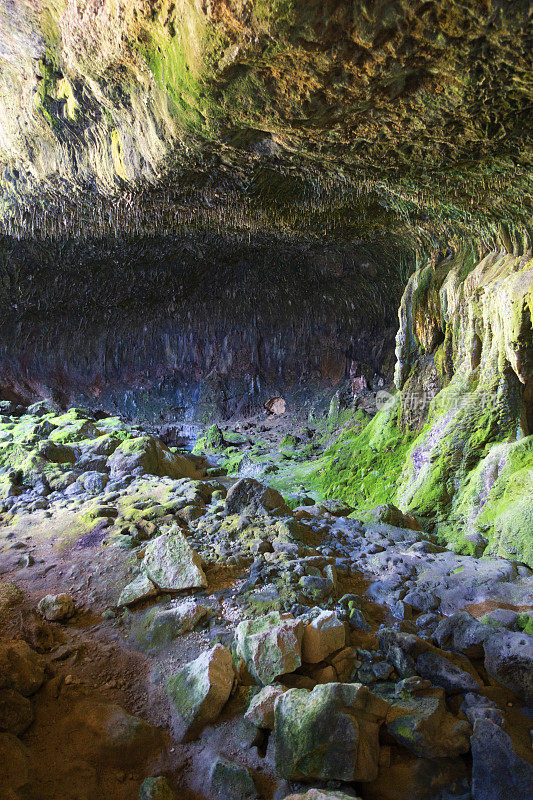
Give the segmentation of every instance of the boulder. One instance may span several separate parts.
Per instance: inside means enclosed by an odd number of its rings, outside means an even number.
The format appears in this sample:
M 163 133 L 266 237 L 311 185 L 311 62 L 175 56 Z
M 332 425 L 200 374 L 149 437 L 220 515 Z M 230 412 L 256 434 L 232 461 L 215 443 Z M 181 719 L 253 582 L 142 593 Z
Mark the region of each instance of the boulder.
M 217 800 L 255 800 L 258 796 L 253 779 L 248 769 L 226 760 L 222 758 L 217 758 L 212 767 L 210 777 L 210 789 L 209 796 Z
M 194 629 L 197 624 L 209 615 L 212 609 L 206 602 L 202 603 L 191 598 L 166 609 L 155 609 L 147 612 L 143 637 L 144 642 L 150 646 L 161 646 L 169 643 L 174 639 Z
M 107 461 L 112 479 L 123 475 L 140 474 L 149 474 L 161 477 L 166 476 L 176 479 L 183 478 L 201 478 L 204 474 L 204 470 L 199 470 L 193 462 L 170 451 L 163 442 L 155 437 L 147 436 L 142 436 L 123 441 L 114 451 Z
M 467 721 L 457 718 L 447 711 L 443 689 L 428 689 L 415 695 L 403 692 L 400 697 L 394 697 L 387 694 L 379 694 L 392 704 L 387 717 L 386 728 L 398 743 L 420 758 L 453 758 L 466 753 L 470 750 L 471 725 Z
M 277 698 L 286 691 L 281 685 L 270 685 L 263 688 L 254 696 L 244 716 L 247 721 L 260 728 L 274 730 L 274 709 Z
M 421 531 L 422 529 L 420 524 L 414 515 L 408 513 L 404 513 L 394 505 L 389 503 L 377 506 L 370 511 L 370 517 L 376 522 L 388 524 L 396 527 L 409 529 L 417 531 Z
M 147 545 L 144 558 L 141 566 L 143 571 L 158 588 L 163 591 L 176 591 L 193 588 L 202 588 L 207 586 L 207 581 L 201 566 L 200 556 L 190 547 L 185 537 L 177 525 L 174 525 L 167 534 L 162 534 Z
M 0 797 L 3 800 L 16 800 L 21 796 L 17 794 L 17 790 L 24 786 L 28 782 L 30 758 L 28 750 L 23 744 L 15 735 L 8 733 L 0 733 Z
M 379 729 L 386 717 L 390 705 L 361 684 L 330 683 L 317 686 L 310 692 L 304 689 L 290 689 L 278 698 L 275 705 L 275 763 L 277 774 L 289 780 L 330 779 L 348 782 L 375 780 L 378 774 L 379 754 Z
M 344 647 L 346 638 L 344 624 L 333 611 L 321 611 L 309 624 L 304 627 L 302 639 L 302 657 L 304 662 L 315 664 Z
M 18 604 L 23 600 L 23 591 L 14 583 L 0 581 L 0 615 Z
M 138 769 L 156 757 L 162 750 L 164 743 L 163 731 L 142 719 L 128 713 L 117 704 L 101 702 L 91 698 L 80 700 L 69 714 L 60 720 L 56 729 L 58 740 L 68 742 L 73 751 L 83 752 L 85 760 L 92 763 L 99 769 L 108 766 L 124 769 Z
M 138 800 L 175 800 L 176 797 L 167 780 L 164 776 L 148 777 L 142 782 L 139 793 Z
M 285 800 L 361 800 L 352 794 L 348 795 L 342 792 L 336 791 L 330 791 L 312 788 L 303 794 L 292 794 L 285 797 Z
M 0 731 L 11 733 L 17 735 L 22 734 L 29 726 L 33 720 L 33 713 L 30 701 L 19 692 L 13 689 L 0 689 Z
M 481 685 L 480 680 L 472 674 L 461 668 L 442 655 L 438 652 L 427 651 L 420 654 L 416 660 L 416 668 L 419 675 L 429 680 L 435 685 L 442 687 L 450 694 L 457 694 L 474 691 L 477 691 Z
M 484 643 L 485 668 L 490 676 L 517 695 L 529 706 L 533 706 L 533 636 L 523 633 L 504 631 L 494 632 Z
M 37 606 L 39 612 L 47 621 L 65 621 L 71 618 L 75 612 L 75 608 L 74 603 L 70 595 L 66 594 L 53 595 L 49 594 L 41 599 Z
M 275 415 L 283 415 L 286 410 L 286 401 L 281 396 L 277 396 L 269 399 L 264 405 L 265 410 L 270 414 Z
M 224 646 L 217 644 L 214 648 L 204 653 L 181 669 L 167 681 L 167 692 L 176 714 L 174 729 L 179 740 L 190 741 L 197 737 L 206 725 L 216 720 L 229 697 L 233 686 L 235 676 L 231 654 Z
M 25 696 L 29 696 L 35 693 L 42 685 L 45 679 L 44 664 L 43 658 L 30 648 L 27 643 L 21 640 L 5 640 L 0 642 L 0 689 L 13 689 Z
M 455 798 L 459 800 L 470 800 L 468 773 L 464 762 L 461 758 L 447 759 L 422 759 L 405 753 L 393 751 L 389 758 L 383 758 L 377 780 L 365 785 L 365 800 L 438 800 Z M 381 748 L 384 755 L 387 749 Z
M 448 648 L 454 651 L 463 653 L 469 658 L 477 658 L 483 656 L 483 642 L 494 632 L 465 611 L 461 611 L 443 618 L 437 626 L 433 634 L 433 641 L 441 648 Z
M 137 575 L 133 581 L 126 585 L 122 591 L 117 602 L 117 606 L 121 607 L 130 605 L 145 599 L 156 596 L 159 592 L 158 588 L 154 584 L 147 575 L 141 572 Z
M 462 692 L 475 691 L 480 687 L 481 682 L 474 668 L 463 655 L 440 650 L 416 635 L 398 631 L 392 628 L 382 628 L 379 633 L 380 648 L 401 677 L 420 676 L 427 679 L 451 692 Z
M 515 751 L 510 737 L 495 723 L 487 719 L 477 719 L 474 724 L 474 732 L 471 740 L 473 765 L 472 770 L 472 800 L 508 800 L 512 798 L 523 800 L 533 800 L 533 766 L 520 757 Z
M 231 487 L 227 494 L 225 502 L 225 507 L 227 515 L 236 514 L 242 514 L 250 516 L 270 514 L 274 512 L 290 514 L 291 512 L 280 493 L 252 478 L 242 478 Z
M 277 677 L 295 671 L 301 664 L 301 645 L 303 630 L 303 623 L 291 615 L 273 612 L 258 618 L 241 622 L 236 629 L 236 651 L 243 658 L 252 677 L 258 682 L 265 685 L 272 683 Z

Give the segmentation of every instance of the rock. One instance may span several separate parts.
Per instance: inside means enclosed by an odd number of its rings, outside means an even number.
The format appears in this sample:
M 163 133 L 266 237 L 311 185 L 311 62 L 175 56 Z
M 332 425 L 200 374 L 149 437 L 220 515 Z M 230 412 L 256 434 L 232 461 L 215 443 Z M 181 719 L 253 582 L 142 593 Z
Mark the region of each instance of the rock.
M 495 702 L 482 695 L 471 693 L 466 694 L 463 702 L 460 707 L 472 726 L 477 719 L 488 719 L 495 724 L 501 727 L 504 725 L 504 718 L 502 713 L 497 706 Z
M 50 414 L 61 414 L 62 410 L 60 406 L 55 401 L 48 399 L 40 400 L 28 406 L 26 410 L 26 414 L 32 416 L 41 417 Z
M 437 652 L 424 652 L 419 655 L 416 660 L 416 669 L 419 675 L 431 681 L 434 685 L 442 687 L 450 694 L 454 694 L 477 691 L 481 685 L 480 680 L 451 662 Z
M 2 640 L 0 644 L 0 689 L 13 689 L 25 696 L 29 696 L 35 693 L 42 685 L 45 679 L 44 662 L 41 656 L 36 653 L 23 640 Z
M 392 664 L 401 677 L 421 676 L 441 685 L 450 687 L 450 691 L 476 691 L 482 683 L 474 668 L 464 656 L 440 650 L 416 635 L 403 632 L 390 628 L 382 628 L 379 633 L 379 643 L 387 661 Z
M 128 584 L 122 591 L 117 602 L 117 606 L 121 607 L 133 604 L 141 600 L 156 596 L 159 592 L 158 589 L 145 573 L 139 573 L 133 581 Z
M 447 711 L 443 689 L 429 689 L 414 695 L 405 692 L 399 697 L 394 697 L 393 692 L 376 692 L 391 704 L 386 723 L 387 729 L 397 742 L 415 755 L 421 758 L 453 758 L 466 753 L 470 750 L 470 739 L 472 728 L 468 722 L 457 718 Z
M 41 599 L 37 606 L 39 612 L 47 621 L 65 621 L 71 618 L 75 612 L 75 608 L 74 603 L 70 595 L 66 594 L 60 594 L 58 595 L 47 595 Z
M 404 513 L 393 504 L 384 504 L 374 508 L 370 512 L 370 517 L 376 522 L 388 524 L 400 528 L 405 528 L 417 531 L 422 531 L 420 523 L 412 514 Z
M 378 774 L 379 752 L 379 728 L 385 719 L 390 705 L 360 684 L 329 683 L 317 686 L 310 692 L 303 689 L 291 689 L 278 698 L 275 705 L 275 764 L 277 773 L 282 777 L 295 780 L 324 779 L 340 780 L 346 782 L 375 780 Z
M 485 668 L 488 674 L 518 696 L 529 706 L 533 706 L 533 636 L 523 633 L 502 631 L 494 633 L 484 642 Z
M 361 800 L 350 793 L 350 795 L 337 791 L 330 791 L 318 789 L 311 789 L 303 794 L 293 794 L 285 796 L 285 800 Z
M 0 582 L 0 614 L 8 610 L 21 602 L 23 598 L 23 592 L 17 585 L 11 582 Z
M 231 653 L 224 646 L 217 644 L 214 648 L 204 653 L 181 669 L 167 681 L 167 693 L 177 714 L 175 729 L 179 740 L 190 741 L 197 737 L 206 725 L 216 720 L 230 695 L 235 677 Z
M 239 766 L 222 758 L 217 758 L 212 767 L 210 778 L 210 791 L 209 796 L 219 800 L 255 800 L 258 796 L 252 776 L 246 767 Z
M 474 731 L 471 742 L 472 746 L 472 800 L 508 800 L 512 798 L 523 800 L 533 800 L 533 766 L 521 758 L 515 751 L 510 737 L 497 725 L 487 719 L 476 719 L 474 726 Z
M 302 657 L 304 662 L 313 664 L 318 663 L 345 646 L 345 630 L 344 625 L 333 611 L 321 611 L 319 615 L 304 627 L 302 639 Z
M 242 478 L 231 487 L 227 494 L 225 502 L 225 509 L 227 514 L 245 514 L 251 516 L 268 514 L 275 512 L 290 514 L 290 510 L 286 505 L 282 496 L 276 490 L 266 486 L 253 478 Z
M 242 656 L 250 673 L 255 680 L 265 685 L 272 683 L 277 677 L 295 671 L 301 664 L 301 645 L 303 630 L 303 623 L 290 615 L 286 615 L 276 612 L 272 612 L 253 620 L 246 620 L 240 623 L 236 630 L 236 648 L 238 655 Z
M 17 737 L 9 733 L 0 733 L 0 796 L 1 800 L 17 800 L 16 791 L 22 787 L 28 782 L 29 774 L 29 766 L 30 760 L 28 750 Z
M 30 701 L 20 693 L 13 689 L 0 689 L 0 731 L 2 731 L 18 735 L 22 734 L 29 726 L 33 720 L 33 713 Z
M 277 698 L 286 691 L 281 685 L 271 685 L 263 687 L 253 698 L 248 709 L 244 715 L 245 719 L 260 728 L 274 730 L 274 708 Z
M 191 630 L 213 610 L 207 603 L 201 603 L 192 599 L 188 599 L 168 609 L 157 609 L 147 612 L 146 628 L 143 637 L 146 644 L 154 646 L 167 644 L 177 637 Z
M 286 410 L 286 404 L 285 400 L 281 397 L 277 396 L 269 399 L 264 405 L 265 410 L 269 413 L 275 415 L 283 415 Z
M 365 800 L 438 800 L 470 800 L 469 785 L 467 769 L 462 759 L 436 759 L 430 760 L 418 758 L 405 753 L 393 752 L 389 762 L 380 763 L 379 777 L 374 781 L 365 785 Z
M 92 470 L 83 473 L 79 475 L 78 480 L 85 490 L 93 494 L 101 494 L 109 481 L 108 475 Z M 109 516 L 116 516 L 116 511 L 115 514 Z M 104 516 L 104 514 L 100 514 L 100 516 Z
M 465 611 L 461 611 L 442 619 L 435 630 L 432 638 L 440 648 L 449 648 L 457 652 L 461 652 L 469 658 L 480 658 L 483 653 L 483 643 L 493 632 Z
M 140 788 L 138 800 L 175 800 L 176 797 L 167 780 L 164 776 L 146 778 L 142 783 Z
M 127 713 L 119 704 L 99 702 L 93 698 L 79 700 L 72 711 L 57 724 L 56 731 L 59 741 L 68 741 L 73 749 L 84 753 L 84 759 L 101 769 L 107 765 L 122 769 L 138 769 L 155 757 L 159 755 L 164 745 L 163 731 L 142 719 Z
M 201 566 L 200 556 L 191 548 L 177 525 L 174 525 L 167 534 L 162 534 L 147 545 L 141 568 L 160 591 L 175 591 L 192 588 L 202 588 L 207 586 L 207 581 Z
M 134 474 L 149 474 L 161 477 L 166 476 L 176 479 L 183 478 L 198 478 L 203 476 L 204 471 L 197 468 L 193 462 L 184 457 L 173 453 L 158 438 L 147 436 L 124 440 L 114 451 L 107 461 L 110 472 L 112 478 Z

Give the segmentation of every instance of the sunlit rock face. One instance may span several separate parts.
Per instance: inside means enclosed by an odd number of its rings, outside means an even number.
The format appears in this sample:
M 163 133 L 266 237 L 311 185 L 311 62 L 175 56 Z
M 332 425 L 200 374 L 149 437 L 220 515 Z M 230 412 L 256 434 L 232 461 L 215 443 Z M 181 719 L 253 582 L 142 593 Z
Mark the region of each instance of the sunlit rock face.
M 309 198 L 317 181 L 335 180 L 345 193 L 339 201 L 328 199 L 327 229 L 334 223 L 333 206 L 353 203 L 353 195 L 372 199 L 373 216 L 413 215 L 407 227 L 426 236 L 445 231 L 459 233 L 471 227 L 495 233 L 500 222 L 524 223 L 529 215 L 520 198 L 528 186 L 530 113 L 529 78 L 528 0 L 483 3 L 473 0 L 347 2 L 343 0 L 262 0 L 252 3 L 233 0 L 4 0 L 0 6 L 0 147 L 2 214 L 10 230 L 40 228 L 59 235 L 67 230 L 158 228 L 172 216 L 166 205 L 191 188 L 183 214 L 199 208 L 213 225 L 217 215 L 226 226 L 238 226 L 247 215 L 262 229 L 283 219 L 284 226 L 313 226 L 313 222 L 283 212 L 278 204 L 287 199 Z M 203 201 L 208 196 L 218 213 L 207 212 Z M 142 204 L 125 192 L 147 194 Z M 153 198 L 154 188 L 169 194 Z M 108 200 L 120 193 L 120 206 Z
M 4 395 L 27 399 L 37 396 L 52 397 L 64 404 L 78 403 L 153 419 L 162 416 L 201 421 L 259 409 L 270 396 L 284 394 L 294 414 L 301 403 L 330 390 L 350 375 L 365 375 L 369 381 L 390 380 L 392 375 L 396 306 L 402 293 L 397 264 L 402 252 L 391 247 L 391 241 L 357 244 L 292 243 L 268 236 L 249 244 L 237 238 L 191 235 L 172 238 L 77 241 L 57 243 L 5 243 L 4 258 L 5 281 L 0 289 L 5 311 L 1 326 L 0 379 Z

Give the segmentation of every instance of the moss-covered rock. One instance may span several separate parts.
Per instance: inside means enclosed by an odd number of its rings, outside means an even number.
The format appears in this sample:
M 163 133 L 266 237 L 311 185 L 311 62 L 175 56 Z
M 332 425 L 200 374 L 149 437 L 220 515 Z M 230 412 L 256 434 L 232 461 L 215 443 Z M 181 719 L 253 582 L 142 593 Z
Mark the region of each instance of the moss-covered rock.
M 168 679 L 166 686 L 167 693 L 176 715 L 174 726 L 176 734 L 183 740 L 189 741 L 197 737 L 205 725 L 216 720 L 230 695 L 234 680 L 234 671 L 231 652 L 218 643 L 212 650 L 204 653 Z
M 357 781 L 371 781 L 377 777 L 379 757 L 379 729 L 387 714 L 390 705 L 370 692 L 368 688 L 360 684 L 332 683 L 318 686 L 310 692 L 303 689 L 291 689 L 279 697 L 275 706 L 275 763 L 277 773 L 286 779 L 299 780 L 322 779 L 326 780 Z
M 236 631 L 236 651 L 243 658 L 250 673 L 257 682 L 264 684 L 270 684 L 278 677 L 284 674 L 294 672 L 301 664 L 301 643 L 303 632 L 302 622 L 289 615 L 283 615 L 275 611 L 252 620 L 245 620 L 238 625 Z

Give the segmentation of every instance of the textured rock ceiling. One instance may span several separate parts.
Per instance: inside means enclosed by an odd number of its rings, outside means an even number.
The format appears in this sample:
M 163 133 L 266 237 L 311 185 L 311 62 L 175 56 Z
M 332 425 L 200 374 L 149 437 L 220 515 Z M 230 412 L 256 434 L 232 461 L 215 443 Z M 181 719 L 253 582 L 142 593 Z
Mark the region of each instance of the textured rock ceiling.
M 297 233 L 363 236 L 385 231 L 414 234 L 419 241 L 474 233 L 486 241 L 499 236 L 509 245 L 518 244 L 516 231 L 528 227 L 531 212 L 532 6 L 528 0 L 375 0 L 371 2 L 340 0 L 45 0 L 0 0 L 0 223 L 5 232 L 55 235 L 85 233 L 175 231 L 179 225 Z

